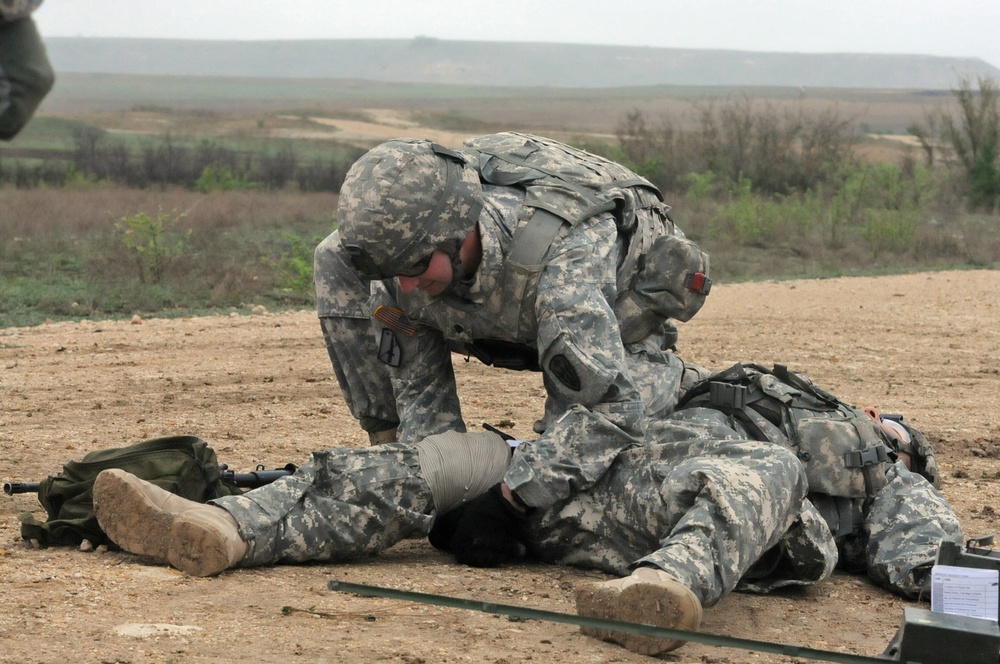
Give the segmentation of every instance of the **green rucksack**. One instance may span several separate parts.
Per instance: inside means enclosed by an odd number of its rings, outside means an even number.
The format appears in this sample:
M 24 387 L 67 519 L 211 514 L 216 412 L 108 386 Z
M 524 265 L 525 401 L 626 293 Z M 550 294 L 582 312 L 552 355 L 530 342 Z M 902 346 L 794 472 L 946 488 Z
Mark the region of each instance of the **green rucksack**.
M 58 545 L 78 546 L 86 539 L 95 546 L 111 543 L 98 524 L 94 511 L 92 488 L 97 475 L 103 470 L 117 468 L 125 470 L 166 490 L 190 500 L 205 502 L 214 498 L 242 493 L 235 485 L 224 481 L 215 451 L 204 441 L 194 436 L 172 436 L 148 440 L 125 447 L 91 452 L 78 461 L 70 461 L 64 465 L 62 472 L 39 483 L 38 500 L 47 512 L 47 521 L 41 522 L 28 512 L 21 515 L 21 536 L 25 541 L 34 540 L 43 546 Z

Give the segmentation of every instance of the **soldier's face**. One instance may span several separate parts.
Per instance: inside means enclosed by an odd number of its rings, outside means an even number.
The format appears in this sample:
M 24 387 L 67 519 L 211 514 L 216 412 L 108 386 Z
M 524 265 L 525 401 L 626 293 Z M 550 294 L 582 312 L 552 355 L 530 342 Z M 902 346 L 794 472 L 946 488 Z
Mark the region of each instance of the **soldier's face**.
M 405 276 L 401 275 L 396 277 L 402 292 L 408 294 L 415 290 L 420 290 L 431 296 L 440 295 L 450 287 L 453 276 L 453 271 L 450 257 L 447 253 L 439 249 L 433 253 L 426 270 L 417 276 Z
M 884 432 L 903 446 L 908 445 L 912 442 L 910 435 L 902 425 L 895 421 L 890 419 L 883 419 L 881 415 L 875 407 L 869 407 L 864 409 L 865 414 L 874 420 Z M 912 462 L 911 455 L 900 449 L 897 453 L 898 457 L 908 469 L 912 467 Z

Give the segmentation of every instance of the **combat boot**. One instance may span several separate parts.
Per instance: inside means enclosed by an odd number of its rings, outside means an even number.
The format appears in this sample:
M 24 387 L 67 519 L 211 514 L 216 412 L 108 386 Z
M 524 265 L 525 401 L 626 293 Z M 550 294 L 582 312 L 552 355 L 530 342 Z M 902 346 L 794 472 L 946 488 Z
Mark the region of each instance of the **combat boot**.
M 634 623 L 641 623 L 674 629 L 697 630 L 700 626 L 703 613 L 701 603 L 691 590 L 665 572 L 653 567 L 640 567 L 627 577 L 596 584 L 578 590 L 576 594 L 577 615 Z M 615 642 L 629 650 L 644 655 L 658 655 L 678 648 L 687 642 L 682 640 L 652 637 L 633 633 L 590 627 L 581 627 L 581 633 L 603 640 Z
M 240 538 L 238 524 L 234 517 L 222 508 L 185 499 L 120 469 L 110 469 L 100 472 L 95 481 L 93 491 L 95 512 L 100 526 L 112 541 L 126 551 L 146 557 L 158 563 L 166 563 L 193 576 L 211 576 L 236 565 L 246 554 L 249 545 Z

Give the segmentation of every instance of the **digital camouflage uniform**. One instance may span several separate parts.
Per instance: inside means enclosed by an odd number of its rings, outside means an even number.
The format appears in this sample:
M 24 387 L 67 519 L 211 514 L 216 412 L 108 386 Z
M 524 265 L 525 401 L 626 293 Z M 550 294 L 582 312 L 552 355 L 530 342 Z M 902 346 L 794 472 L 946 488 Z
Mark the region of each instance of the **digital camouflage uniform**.
M 242 564 L 248 566 L 315 561 L 339 562 L 378 553 L 401 540 L 426 536 L 434 520 L 434 506 L 430 488 L 421 476 L 416 448 L 405 443 L 392 443 L 363 449 L 339 449 L 315 452 L 294 474 L 244 494 L 213 502 L 229 511 L 240 524 L 242 538 L 249 543 L 249 554 Z
M 816 511 L 803 500 L 806 488 L 802 467 L 790 451 L 772 444 L 742 440 L 717 411 L 691 409 L 649 425 L 650 444 L 622 451 L 598 481 L 545 509 L 533 510 L 525 527 L 525 542 L 531 554 L 541 561 L 597 569 L 624 576 L 637 565 L 656 565 L 690 587 L 704 605 L 711 605 L 736 587 L 738 581 L 761 555 L 786 540 L 801 582 L 814 582 L 827 577 L 836 561 L 836 547 Z M 343 561 L 380 552 L 403 538 L 427 536 L 436 514 L 429 487 L 421 476 L 417 453 L 413 445 L 394 443 L 371 448 L 318 452 L 292 476 L 242 495 L 211 501 L 229 511 L 240 524 L 241 536 L 251 545 L 242 566 L 313 561 Z
M 865 571 L 878 585 L 904 596 L 930 598 L 930 573 L 941 541 L 947 540 L 962 544 L 963 536 L 958 518 L 944 496 L 922 476 L 908 470 L 901 461 L 886 468 L 888 483 L 870 499 L 858 501 L 864 521 L 858 533 L 837 538 L 840 554 L 840 566 L 850 571 Z
M 929 596 L 931 570 L 941 542 L 947 540 L 962 544 L 963 538 L 959 521 L 947 500 L 927 478 L 936 479 L 939 475 L 931 447 L 925 436 L 914 428 L 906 426 L 911 441 L 908 445 L 916 472 L 912 472 L 892 454 L 883 462 L 872 467 L 871 478 L 878 478 L 874 490 L 866 492 L 861 472 L 848 472 L 836 453 L 824 453 L 822 448 L 830 441 L 843 439 L 843 432 L 835 429 L 851 420 L 826 420 L 817 416 L 812 425 L 835 427 L 821 436 L 824 446 L 810 448 L 812 456 L 807 456 L 807 479 L 814 478 L 807 497 L 823 518 L 839 549 L 838 567 L 856 573 L 867 573 L 878 585 L 905 597 Z M 779 548 L 763 558 L 743 583 L 745 589 L 764 590 L 795 583 L 802 575 L 801 570 L 785 580 L 781 578 L 782 552 Z M 757 430 L 743 426 L 743 420 L 737 417 L 728 421 L 741 436 L 760 439 L 793 448 L 786 435 L 775 426 Z M 686 391 L 711 375 L 703 368 L 689 363 L 685 368 L 682 390 Z M 855 411 L 858 418 L 852 429 L 873 435 L 880 427 L 859 411 Z M 794 530 L 789 532 L 782 545 L 788 554 L 796 547 Z M 799 428 L 796 435 L 800 446 L 806 436 L 817 437 Z M 762 582 L 751 578 L 755 573 L 768 577 Z M 860 480 L 862 486 L 850 488 Z M 832 495 L 839 487 L 843 492 Z
M 878 585 L 904 597 L 929 599 L 930 585 L 930 571 L 935 561 L 940 543 L 944 540 L 962 543 L 962 535 L 958 518 L 944 496 L 923 477 L 908 470 L 900 461 L 886 468 L 888 483 L 872 498 L 853 501 L 863 520 L 855 532 L 834 537 L 838 551 L 834 559 L 840 569 L 856 573 L 865 573 Z M 798 533 L 790 531 L 783 540 L 781 547 L 762 559 L 742 582 L 740 589 L 763 592 L 782 586 L 801 584 L 803 576 L 801 570 L 790 573 L 781 569 L 785 554 L 790 555 L 803 542 L 797 542 Z M 806 502 L 810 504 L 828 499 L 824 494 L 809 493 Z M 836 528 L 838 524 L 823 521 L 824 530 L 831 536 L 830 528 Z M 805 542 L 806 551 L 813 546 Z
M 479 269 L 450 293 L 431 298 L 418 290 L 404 295 L 394 279 L 364 283 L 353 270 L 336 231 L 317 247 L 315 270 L 318 310 L 334 370 L 352 413 L 366 430 L 375 431 L 399 424 L 398 439 L 406 443 L 447 430 L 465 431 L 450 355 L 476 338 L 507 342 L 529 350 L 525 361 L 541 368 L 547 395 L 544 418 L 535 425 L 540 438 L 519 450 L 504 481 L 530 506 L 548 506 L 597 481 L 620 451 L 644 442 L 644 420 L 669 414 L 676 401 L 683 365 L 668 349 L 674 342 L 666 325 L 638 342 L 623 345 L 613 306 L 620 292 L 616 268 L 625 251 L 613 215 L 604 212 L 562 229 L 544 257 L 544 268 L 527 274 L 509 267 L 506 262 L 515 232 L 526 222 L 523 188 L 483 185 L 477 225 L 484 253 Z M 400 324 L 372 321 L 372 314 L 380 305 L 406 313 Z M 684 236 L 663 214 L 664 232 Z

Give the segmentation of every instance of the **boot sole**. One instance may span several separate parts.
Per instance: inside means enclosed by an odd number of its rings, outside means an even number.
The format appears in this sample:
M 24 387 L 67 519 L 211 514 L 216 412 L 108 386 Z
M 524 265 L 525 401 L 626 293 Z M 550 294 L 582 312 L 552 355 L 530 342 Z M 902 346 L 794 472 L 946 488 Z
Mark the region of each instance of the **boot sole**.
M 216 531 L 206 528 L 200 524 L 177 518 L 169 530 L 170 540 L 167 552 L 167 560 L 170 565 L 190 575 L 201 577 L 216 575 L 230 567 L 230 551 L 226 543 Z
M 118 468 L 99 473 L 94 485 L 94 506 L 99 525 L 111 540 L 122 549 L 161 564 L 167 564 L 192 576 L 209 576 L 217 574 L 229 567 L 229 548 L 217 532 L 198 523 L 193 523 L 181 515 L 163 510 L 142 490 L 140 480 Z
M 101 472 L 96 479 L 93 488 L 95 514 L 101 528 L 114 543 L 124 550 L 153 560 L 159 563 L 167 563 L 173 515 L 164 511 L 149 499 L 136 483 L 133 476 L 117 468 Z
M 634 584 L 622 590 L 604 588 L 599 585 L 578 590 L 576 594 L 577 615 L 588 617 L 651 625 L 677 629 L 697 629 L 700 625 L 700 609 L 691 604 L 691 599 L 685 594 L 666 586 L 650 583 Z M 614 642 L 633 652 L 645 655 L 657 655 L 674 650 L 685 644 L 684 640 L 653 637 L 638 634 L 591 627 L 581 627 L 581 633 L 601 640 Z

